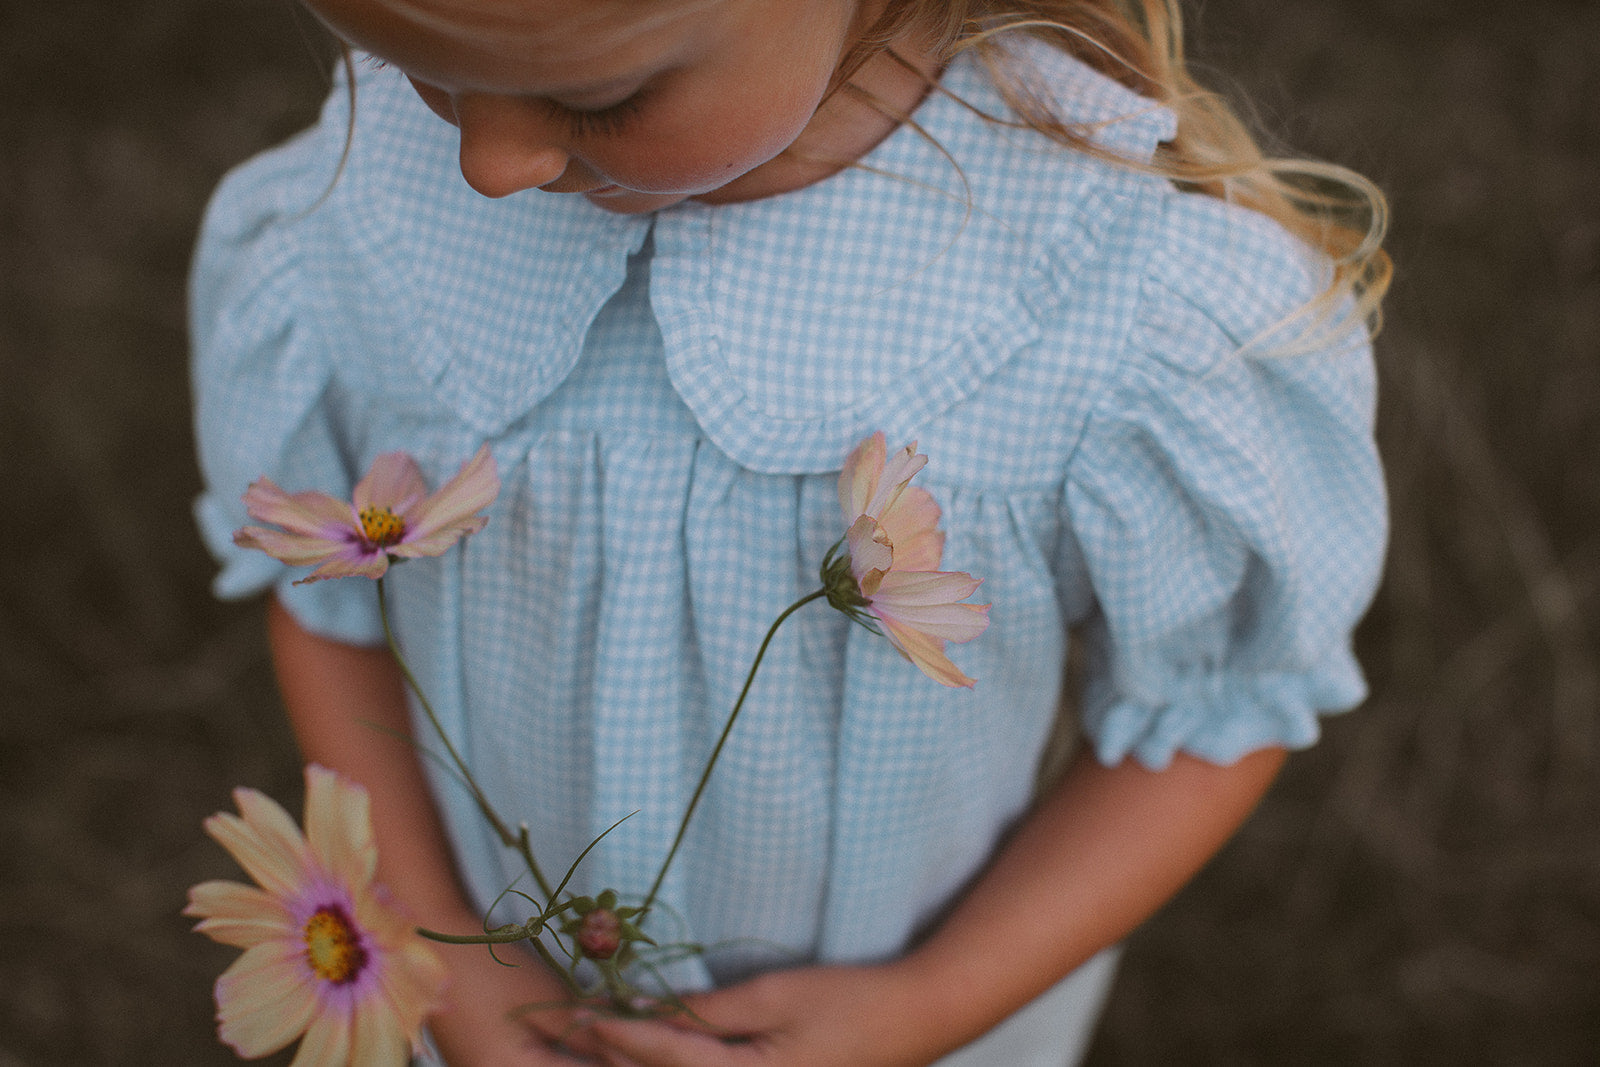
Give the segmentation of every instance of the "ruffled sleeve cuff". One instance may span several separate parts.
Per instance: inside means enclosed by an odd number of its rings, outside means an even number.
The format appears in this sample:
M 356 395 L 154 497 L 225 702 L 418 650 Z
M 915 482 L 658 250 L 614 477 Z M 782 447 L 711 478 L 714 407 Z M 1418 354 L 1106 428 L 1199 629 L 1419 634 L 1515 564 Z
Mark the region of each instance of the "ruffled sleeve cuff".
M 1130 757 L 1153 769 L 1165 768 L 1180 751 L 1217 764 L 1230 764 L 1253 751 L 1268 747 L 1307 748 L 1320 736 L 1320 715 L 1355 707 L 1367 694 L 1362 672 L 1349 650 L 1337 649 L 1323 663 L 1301 670 L 1243 672 L 1230 670 L 1169 674 L 1158 686 L 1158 693 L 1142 696 L 1120 692 L 1107 674 L 1091 680 L 1085 694 L 1084 729 L 1100 762 L 1111 766 Z
M 1085 634 L 1091 654 L 1083 723 L 1100 760 L 1112 764 L 1130 756 L 1159 769 L 1179 751 L 1228 763 L 1259 747 L 1306 747 L 1318 737 L 1318 715 L 1354 707 L 1366 694 L 1350 636 L 1377 587 L 1386 534 L 1384 483 L 1372 437 L 1374 375 L 1366 333 L 1359 321 L 1319 326 L 1278 353 L 1250 346 L 1321 291 L 1327 271 L 1321 260 L 1261 216 L 1202 197 L 1175 194 L 1168 200 L 1165 238 L 1152 260 L 1125 365 L 1090 420 L 1066 486 L 1068 518 L 1096 603 Z

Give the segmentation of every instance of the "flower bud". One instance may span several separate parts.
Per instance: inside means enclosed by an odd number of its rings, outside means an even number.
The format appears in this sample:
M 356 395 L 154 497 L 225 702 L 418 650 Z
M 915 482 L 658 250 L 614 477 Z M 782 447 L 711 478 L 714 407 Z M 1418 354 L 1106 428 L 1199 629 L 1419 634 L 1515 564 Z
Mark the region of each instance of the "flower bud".
M 579 924 L 576 939 L 586 957 L 602 960 L 611 958 L 620 946 L 622 938 L 622 924 L 616 913 L 609 908 L 596 908 L 583 916 Z

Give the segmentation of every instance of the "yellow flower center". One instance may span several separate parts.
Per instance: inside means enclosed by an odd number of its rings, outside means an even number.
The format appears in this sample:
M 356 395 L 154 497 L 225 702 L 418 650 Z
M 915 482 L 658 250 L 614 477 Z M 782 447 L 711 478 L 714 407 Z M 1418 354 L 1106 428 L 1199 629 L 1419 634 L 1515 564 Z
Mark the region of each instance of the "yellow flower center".
M 405 530 L 404 521 L 389 508 L 367 507 L 359 513 L 364 536 L 374 547 L 385 547 L 399 541 Z
M 337 984 L 350 981 L 360 972 L 366 960 L 366 955 L 350 922 L 339 909 L 326 906 L 314 913 L 306 923 L 303 931 L 308 962 L 318 978 Z

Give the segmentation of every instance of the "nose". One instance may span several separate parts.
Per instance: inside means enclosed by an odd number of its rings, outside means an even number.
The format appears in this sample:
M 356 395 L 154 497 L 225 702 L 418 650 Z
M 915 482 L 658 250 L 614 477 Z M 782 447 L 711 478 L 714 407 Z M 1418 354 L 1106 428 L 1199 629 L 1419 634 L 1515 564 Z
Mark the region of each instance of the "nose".
M 535 102 L 516 98 L 472 94 L 459 97 L 453 102 L 460 131 L 459 157 L 461 173 L 470 186 L 485 197 L 498 198 L 556 181 L 566 170 L 571 159 L 552 126 L 551 117 Z

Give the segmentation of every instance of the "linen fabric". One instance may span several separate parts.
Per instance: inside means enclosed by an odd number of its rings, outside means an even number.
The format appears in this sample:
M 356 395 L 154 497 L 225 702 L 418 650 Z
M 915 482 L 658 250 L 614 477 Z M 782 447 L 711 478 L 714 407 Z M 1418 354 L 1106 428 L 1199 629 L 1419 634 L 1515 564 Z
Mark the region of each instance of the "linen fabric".
M 623 815 L 578 871 L 577 888 L 645 892 L 770 620 L 813 587 L 821 557 L 843 533 L 836 472 L 857 440 L 881 428 L 891 449 L 915 439 L 931 461 L 917 479 L 943 507 L 947 568 L 983 577 L 991 628 L 951 654 L 977 687 L 950 691 L 923 677 L 882 639 L 815 603 L 784 624 L 662 893 L 657 939 L 707 945 L 668 974 L 690 988 L 798 962 L 875 960 L 900 953 L 979 871 L 1001 835 L 1026 809 L 1062 689 L 1069 631 L 1084 639 L 1089 671 L 1080 726 L 1099 759 L 1165 766 L 1178 751 L 1225 763 L 1261 746 L 1312 744 L 1321 714 L 1351 707 L 1365 695 L 1349 637 L 1377 582 L 1386 527 L 1381 475 L 1371 436 L 1374 376 L 1365 332 L 1353 321 L 1272 330 L 1325 287 L 1330 267 L 1265 218 L 973 114 L 1007 115 L 981 64 L 958 58 L 914 117 L 855 166 L 804 190 L 749 203 L 613 217 L 575 196 L 478 197 L 459 177 L 455 131 L 427 111 L 396 71 L 361 69 L 349 161 L 338 171 L 349 112 L 336 86 L 318 126 L 230 174 L 210 207 L 193 273 L 194 381 L 205 490 L 196 507 L 226 598 L 273 588 L 307 628 L 350 643 L 381 641 L 374 589 L 358 579 L 289 586 L 300 574 L 230 544 L 251 479 L 344 494 L 381 451 L 410 451 L 436 486 L 487 440 L 505 482 L 486 529 L 443 557 L 399 565 L 388 580 L 398 637 L 447 730 L 502 814 L 529 823 L 542 864 L 556 873 Z M 1051 49 L 1019 44 L 1014 53 L 1108 152 L 1143 160 L 1174 130 L 1170 114 Z M 467 883 L 484 908 L 525 882 L 457 784 L 439 774 L 434 785 Z M 1074 1047 L 1087 1023 L 1067 1012 L 1054 1047 Z

